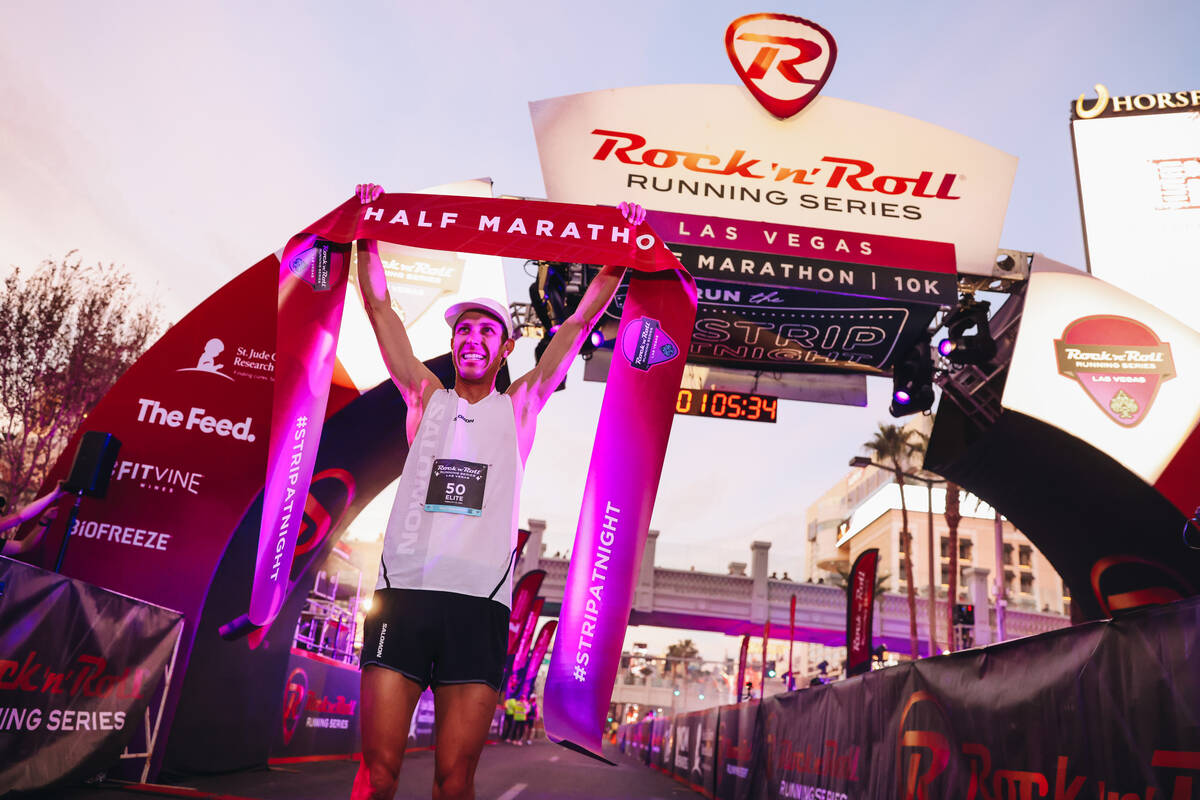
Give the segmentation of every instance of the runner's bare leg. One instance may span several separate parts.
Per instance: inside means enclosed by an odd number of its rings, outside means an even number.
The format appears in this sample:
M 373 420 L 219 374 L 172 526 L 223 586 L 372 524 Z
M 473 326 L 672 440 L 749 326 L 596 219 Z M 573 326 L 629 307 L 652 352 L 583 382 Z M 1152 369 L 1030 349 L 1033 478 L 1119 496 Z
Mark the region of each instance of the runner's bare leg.
M 474 776 L 481 752 L 486 740 L 498 700 L 498 692 L 481 682 L 438 686 L 435 690 L 435 770 L 432 800 L 475 800 Z
M 362 670 L 361 691 L 362 760 L 353 785 L 352 800 L 392 800 L 396 792 L 399 774 L 407 743 L 412 716 L 423 690 L 416 682 L 393 670 L 370 664 Z

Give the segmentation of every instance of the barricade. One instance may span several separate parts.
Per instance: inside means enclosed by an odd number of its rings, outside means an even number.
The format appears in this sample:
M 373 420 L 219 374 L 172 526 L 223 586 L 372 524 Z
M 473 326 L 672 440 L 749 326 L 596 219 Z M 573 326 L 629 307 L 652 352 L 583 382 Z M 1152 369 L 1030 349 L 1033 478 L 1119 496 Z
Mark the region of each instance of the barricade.
M 162 686 L 169 681 L 183 625 L 182 614 L 0 556 L 0 796 L 10 791 L 38 790 L 91 777 L 116 765 L 123 757 L 141 762 L 141 780 L 145 780 L 163 714 Z M 126 749 L 138 731 L 144 747 L 133 753 Z
M 700 793 L 721 800 L 916 798 L 1118 797 L 1127 800 L 1192 798 L 1200 784 L 1200 673 L 1195 668 L 1195 654 L 1200 651 L 1200 597 L 1117 618 L 883 669 L 839 682 L 725 707 L 632 724 L 624 731 L 627 755 L 638 758 L 634 742 L 650 727 L 659 744 L 659 756 L 647 759 Z

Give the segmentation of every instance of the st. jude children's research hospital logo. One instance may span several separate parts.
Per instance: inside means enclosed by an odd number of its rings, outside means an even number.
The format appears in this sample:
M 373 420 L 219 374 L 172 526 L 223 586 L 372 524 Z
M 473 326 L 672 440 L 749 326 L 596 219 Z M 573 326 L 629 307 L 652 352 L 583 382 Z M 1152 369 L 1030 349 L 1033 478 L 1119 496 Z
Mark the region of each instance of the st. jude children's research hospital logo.
M 183 372 L 204 372 L 216 375 L 230 381 L 235 380 L 222 371 L 225 365 L 216 361 L 225 349 L 225 343 L 219 338 L 212 338 L 207 341 L 195 367 L 181 368 L 176 371 Z
M 1058 370 L 1060 374 L 1077 380 L 1094 402 L 1115 422 L 1126 427 L 1136 426 L 1148 413 L 1161 384 L 1176 376 L 1170 345 L 1162 340 L 1147 326 L 1131 318 L 1109 315 L 1097 315 L 1077 319 L 1066 326 L 1060 339 L 1055 340 Z
M 206 341 L 194 367 L 178 368 L 176 372 L 199 372 L 215 375 L 231 382 L 237 380 L 232 376 L 246 377 L 262 380 L 273 379 L 275 367 L 275 352 L 268 350 L 242 346 L 233 347 L 229 353 L 226 344 L 221 338 L 213 337 Z M 229 364 L 232 375 L 224 371 Z

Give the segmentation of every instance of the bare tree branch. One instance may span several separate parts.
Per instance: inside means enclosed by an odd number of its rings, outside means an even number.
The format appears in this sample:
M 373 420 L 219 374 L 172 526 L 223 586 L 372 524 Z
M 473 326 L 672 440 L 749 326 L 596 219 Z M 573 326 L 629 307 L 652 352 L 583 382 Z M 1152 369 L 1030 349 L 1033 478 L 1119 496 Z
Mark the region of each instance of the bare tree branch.
M 160 307 L 139 296 L 134 278 L 124 268 L 111 264 L 84 265 L 75 250 L 60 259 L 45 261 L 27 275 L 18 266 L 5 278 L 0 295 L 0 372 L 0 492 L 16 505 L 31 498 L 87 414 L 127 368 L 144 352 L 160 329 Z

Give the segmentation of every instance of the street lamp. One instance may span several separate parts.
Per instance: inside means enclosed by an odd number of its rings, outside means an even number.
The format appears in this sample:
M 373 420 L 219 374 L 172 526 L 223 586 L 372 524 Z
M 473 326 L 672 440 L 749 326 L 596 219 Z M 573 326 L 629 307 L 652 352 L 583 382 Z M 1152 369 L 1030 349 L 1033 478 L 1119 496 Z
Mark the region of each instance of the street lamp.
M 905 477 L 924 482 L 927 487 L 928 553 L 928 565 L 930 581 L 929 616 L 929 633 L 930 655 L 934 655 L 938 649 L 935 642 L 936 624 L 936 576 L 935 570 L 932 500 L 932 487 L 934 483 L 947 483 L 946 479 L 929 477 L 909 472 L 900 472 Z M 891 473 L 893 468 L 877 462 L 866 456 L 853 456 L 849 463 L 849 467 L 862 468 L 873 466 Z M 954 604 L 955 599 L 948 597 L 948 603 Z M 912 581 L 913 575 L 907 578 Z

